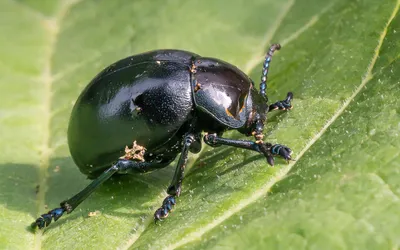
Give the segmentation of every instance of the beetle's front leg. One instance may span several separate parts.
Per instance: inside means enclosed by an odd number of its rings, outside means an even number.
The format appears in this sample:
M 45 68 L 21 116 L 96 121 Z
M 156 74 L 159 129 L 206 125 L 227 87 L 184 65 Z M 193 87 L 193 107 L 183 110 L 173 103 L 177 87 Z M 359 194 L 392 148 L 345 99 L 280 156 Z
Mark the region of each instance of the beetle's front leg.
M 173 207 L 176 203 L 175 197 L 179 197 L 181 192 L 181 188 L 184 175 L 184 171 L 187 163 L 188 158 L 188 154 L 190 146 L 196 141 L 194 134 L 187 134 L 185 137 L 183 146 L 179 161 L 178 162 L 172 182 L 168 188 L 167 192 L 169 196 L 165 198 L 160 208 L 155 211 L 154 218 L 155 222 L 162 220 L 164 218 L 166 218 Z
M 283 158 L 288 161 L 291 160 L 291 156 L 292 150 L 286 146 L 279 144 L 274 145 L 270 143 L 265 143 L 261 141 L 255 141 L 257 142 L 246 140 L 235 140 L 218 137 L 216 134 L 206 134 L 204 137 L 204 142 L 209 145 L 213 147 L 221 145 L 226 145 L 241 148 L 252 150 L 263 154 L 266 158 L 268 163 L 272 166 L 274 165 L 274 156 L 279 156 Z
M 288 92 L 287 96 L 285 100 L 279 101 L 270 105 L 268 111 L 269 109 L 269 112 L 273 110 L 288 110 L 292 109 L 291 101 L 293 98 L 293 94 L 292 92 Z

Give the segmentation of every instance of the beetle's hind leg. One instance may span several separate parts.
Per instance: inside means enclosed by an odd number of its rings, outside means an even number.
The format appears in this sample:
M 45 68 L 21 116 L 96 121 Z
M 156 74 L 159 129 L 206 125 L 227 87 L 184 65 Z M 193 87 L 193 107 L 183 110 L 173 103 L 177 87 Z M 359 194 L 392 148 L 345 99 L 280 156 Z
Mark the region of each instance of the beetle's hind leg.
M 176 203 L 176 198 L 174 197 L 179 197 L 181 192 L 181 188 L 184 175 L 184 171 L 187 163 L 189 150 L 191 145 L 196 141 L 197 136 L 193 134 L 187 134 L 185 137 L 183 146 L 182 150 L 175 172 L 173 179 L 170 185 L 167 190 L 168 195 L 164 200 L 161 207 L 155 211 L 154 218 L 155 222 L 162 220 L 164 218 L 166 218 L 173 207 Z
M 110 178 L 113 174 L 118 173 L 127 173 L 132 171 L 137 172 L 145 172 L 147 169 L 158 168 L 159 163 L 145 162 L 138 162 L 130 160 L 123 159 L 119 159 L 118 161 L 105 171 L 97 178 L 84 189 L 80 192 L 71 198 L 60 203 L 60 207 L 49 211 L 49 212 L 40 216 L 36 221 L 31 224 L 31 227 L 34 228 L 38 227 L 40 229 L 49 226 L 52 220 L 57 221 L 65 212 L 68 214 L 70 213 L 91 194 L 103 183 Z M 166 164 L 161 164 L 164 166 Z

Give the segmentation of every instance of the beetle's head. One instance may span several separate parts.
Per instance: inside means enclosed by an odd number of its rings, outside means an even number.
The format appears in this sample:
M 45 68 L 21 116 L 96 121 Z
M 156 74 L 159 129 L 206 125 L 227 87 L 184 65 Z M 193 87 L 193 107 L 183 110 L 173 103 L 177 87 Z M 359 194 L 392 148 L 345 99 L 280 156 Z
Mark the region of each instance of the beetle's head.
M 247 108 L 246 121 L 245 126 L 238 131 L 248 136 L 253 135 L 256 133 L 262 133 L 263 126 L 266 120 L 266 116 L 268 109 L 267 100 L 263 97 L 256 91 L 252 88 L 249 96 L 247 100 Z

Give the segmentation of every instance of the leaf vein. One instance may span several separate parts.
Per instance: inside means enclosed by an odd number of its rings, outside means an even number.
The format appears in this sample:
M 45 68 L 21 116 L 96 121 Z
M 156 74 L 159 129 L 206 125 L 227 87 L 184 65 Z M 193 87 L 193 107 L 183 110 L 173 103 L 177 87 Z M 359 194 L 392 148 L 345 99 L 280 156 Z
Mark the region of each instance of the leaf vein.
M 309 21 L 304 25 L 288 37 L 281 41 L 280 44 L 283 46 L 285 46 L 297 38 L 306 31 L 310 28 L 317 23 L 321 15 L 322 15 L 330 9 L 331 9 L 335 2 L 335 1 L 329 4 L 318 13 L 311 17 Z M 267 41 L 263 43 L 263 49 L 262 53 L 258 54 L 258 53 L 253 56 L 248 62 L 245 67 L 245 72 L 248 74 L 252 72 L 256 66 L 260 64 L 264 58 L 265 56 L 265 48 L 271 40 L 273 36 L 272 36 L 268 39 L 265 40 Z M 282 19 L 280 23 L 284 20 Z
M 37 10 L 31 7 L 30 6 L 19 1 L 13 0 L 7 0 L 12 3 L 13 3 L 23 9 L 30 13 L 36 17 L 44 20 L 48 18 L 44 15 L 44 14 Z
M 128 249 L 139 239 L 142 234 L 154 221 L 153 216 L 148 216 L 144 222 L 143 221 L 143 225 L 142 230 L 136 230 L 135 233 L 130 235 L 126 242 L 116 249 L 118 249 L 123 250 Z M 156 199 L 158 204 L 161 204 L 161 202 L 166 196 L 166 189 L 163 188 L 162 192 L 158 195 Z M 158 198 L 158 197 L 162 197 L 162 200 Z
M 264 36 L 263 41 L 261 44 L 260 48 L 261 52 L 258 50 L 257 51 L 250 59 L 245 65 L 244 70 L 245 68 L 245 72 L 249 73 L 254 67 L 260 63 L 260 54 L 264 55 L 266 46 L 270 43 L 276 32 L 285 18 L 286 18 L 288 13 L 289 13 L 295 2 L 295 0 L 289 0 L 286 4 L 278 17 L 274 23 L 268 30 Z

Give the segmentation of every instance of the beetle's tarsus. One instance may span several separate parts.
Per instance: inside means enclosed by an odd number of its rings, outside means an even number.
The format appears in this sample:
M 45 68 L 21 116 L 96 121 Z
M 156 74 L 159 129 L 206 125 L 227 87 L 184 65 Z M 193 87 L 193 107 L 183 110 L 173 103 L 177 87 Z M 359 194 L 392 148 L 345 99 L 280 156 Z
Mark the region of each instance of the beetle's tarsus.
M 147 168 L 157 167 L 157 163 L 143 162 L 139 162 L 123 159 L 119 159 L 118 161 L 105 171 L 95 180 L 84 189 L 80 192 L 71 198 L 60 203 L 60 207 L 49 211 L 49 212 L 40 216 L 36 221 L 31 224 L 31 228 L 35 229 L 36 228 L 42 229 L 50 225 L 52 220 L 56 221 L 65 213 L 69 214 L 84 200 L 100 186 L 104 182 L 109 179 L 112 175 L 118 172 L 123 173 L 127 173 L 130 171 L 141 171 Z
M 176 200 L 174 196 L 170 195 L 171 196 L 166 197 L 163 202 L 161 207 L 156 210 L 154 214 L 154 219 L 156 225 L 158 221 L 162 221 L 162 219 L 166 218 L 172 210 L 173 208 L 176 204 Z
M 272 155 L 276 155 L 281 157 L 287 161 L 288 162 L 293 159 L 291 159 L 292 150 L 286 146 L 279 144 L 274 144 L 270 149 L 270 153 L 271 151 Z
M 40 229 L 42 229 L 49 226 L 51 224 L 52 220 L 57 221 L 63 214 L 67 210 L 64 208 L 58 208 L 51 210 L 46 214 L 42 214 L 36 221 L 31 224 L 31 228 L 35 229 L 37 227 Z
M 258 151 L 263 154 L 264 154 L 269 165 L 274 166 L 274 156 L 279 156 L 281 157 L 288 162 L 291 160 L 291 156 L 292 150 L 286 146 L 279 144 L 271 145 L 273 144 L 260 142 L 260 143 L 256 144 L 258 145 Z
M 276 110 L 289 110 L 293 108 L 291 102 L 293 98 L 293 94 L 292 92 L 288 92 L 287 96 L 285 100 L 279 101 L 270 105 L 269 107 L 269 111 Z

